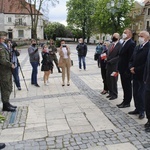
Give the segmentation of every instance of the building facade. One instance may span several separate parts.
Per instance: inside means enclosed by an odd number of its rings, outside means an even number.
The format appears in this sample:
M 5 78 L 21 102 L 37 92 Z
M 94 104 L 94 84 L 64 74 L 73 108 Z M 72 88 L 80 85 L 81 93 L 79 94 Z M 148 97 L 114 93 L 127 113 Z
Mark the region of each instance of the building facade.
M 11 39 L 31 39 L 31 17 L 28 11 L 24 8 L 20 7 L 19 9 L 15 9 L 14 7 L 18 7 L 17 3 L 15 4 L 13 8 L 11 8 L 11 3 L 8 2 L 8 0 L 1 0 L 0 5 L 1 3 L 0 14 L 0 30 L 5 31 L 8 33 L 8 38 Z M 43 18 L 42 20 L 43 15 L 40 13 L 38 21 L 37 30 L 37 37 L 38 39 L 42 39 L 44 38 L 43 23 Z M 15 1 L 16 3 L 16 0 Z

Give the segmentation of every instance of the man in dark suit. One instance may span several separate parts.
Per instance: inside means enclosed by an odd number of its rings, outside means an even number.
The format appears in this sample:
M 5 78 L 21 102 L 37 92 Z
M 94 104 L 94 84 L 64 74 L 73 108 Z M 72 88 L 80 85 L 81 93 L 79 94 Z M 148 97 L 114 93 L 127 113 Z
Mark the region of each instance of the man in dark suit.
M 139 34 L 139 45 L 137 46 L 136 47 L 134 51 L 131 59 L 130 70 L 133 75 L 133 94 L 135 109 L 134 111 L 130 111 L 129 114 L 134 115 L 139 114 L 139 119 L 143 119 L 145 116 L 144 112 L 145 108 L 144 103 L 144 99 L 145 85 L 143 79 L 144 71 L 146 62 L 150 44 L 149 41 L 149 33 L 146 31 L 141 31 Z
M 106 67 L 106 77 L 109 93 L 110 94 L 106 97 L 110 99 L 108 100 L 113 100 L 117 98 L 118 97 L 118 93 L 117 86 L 118 77 L 117 73 L 118 75 L 117 69 L 119 57 L 118 56 L 120 50 L 122 46 L 120 42 L 119 43 L 120 35 L 118 33 L 114 33 L 112 38 L 112 42 L 113 42 L 110 46 L 108 50 L 108 53 Z
M 143 79 L 144 77 L 145 89 L 145 106 L 146 116 L 148 120 L 146 124 L 143 126 L 145 126 L 145 130 L 146 132 L 150 132 L 150 50 L 149 50 L 147 58 L 146 67 L 145 68 L 144 75 Z
M 132 78 L 132 75 L 129 68 L 129 62 L 133 53 L 135 46 L 135 42 L 131 39 L 132 37 L 132 31 L 129 29 L 125 29 L 122 36 L 123 36 L 124 41 L 122 45 L 122 49 L 120 50 L 119 55 L 118 70 L 120 74 L 122 87 L 123 88 L 123 92 L 124 96 L 123 101 L 122 103 L 117 105 L 119 108 L 123 108 L 130 107 L 130 103 L 132 98 L 132 86 L 131 82 Z

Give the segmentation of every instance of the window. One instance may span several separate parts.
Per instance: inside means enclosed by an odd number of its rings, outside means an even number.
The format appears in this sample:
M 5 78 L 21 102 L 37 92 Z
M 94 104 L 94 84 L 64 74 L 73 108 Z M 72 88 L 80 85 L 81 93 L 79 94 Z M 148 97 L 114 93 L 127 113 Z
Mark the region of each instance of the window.
M 150 15 L 150 8 L 148 8 L 148 15 Z
M 20 26 L 21 25 L 23 24 L 22 19 L 23 18 L 19 18 L 18 20 Z
M 12 22 L 12 18 L 10 17 L 8 17 L 8 22 Z
M 18 30 L 18 37 L 24 37 L 24 30 Z
M 149 21 L 147 21 L 147 30 L 149 27 Z

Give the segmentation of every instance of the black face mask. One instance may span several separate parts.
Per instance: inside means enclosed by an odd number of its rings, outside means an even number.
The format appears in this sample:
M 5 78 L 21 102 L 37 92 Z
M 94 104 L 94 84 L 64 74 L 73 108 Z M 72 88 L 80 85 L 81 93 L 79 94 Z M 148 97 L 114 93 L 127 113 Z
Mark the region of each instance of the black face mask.
M 31 45 L 34 47 L 37 45 L 35 43 Z
M 112 37 L 112 41 L 115 42 L 118 40 L 116 37 Z

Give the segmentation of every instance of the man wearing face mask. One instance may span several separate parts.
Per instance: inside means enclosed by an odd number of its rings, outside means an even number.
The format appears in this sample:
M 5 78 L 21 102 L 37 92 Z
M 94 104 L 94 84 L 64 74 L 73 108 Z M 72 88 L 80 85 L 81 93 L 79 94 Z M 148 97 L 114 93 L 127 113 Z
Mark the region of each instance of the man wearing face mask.
M 106 97 L 110 99 L 108 100 L 113 100 L 117 98 L 118 97 L 118 93 L 117 86 L 118 76 L 113 73 L 116 73 L 117 75 L 117 71 L 118 59 L 119 58 L 118 55 L 120 50 L 122 46 L 120 42 L 119 43 L 120 35 L 118 33 L 114 33 L 112 39 L 112 44 L 109 46 L 107 59 L 106 68 L 106 77 L 109 93 L 110 94 Z
M 130 103 L 132 98 L 132 86 L 131 82 L 132 78 L 132 75 L 130 71 L 129 64 L 131 58 L 135 47 L 135 43 L 132 39 L 132 33 L 131 29 L 128 28 L 124 30 L 122 37 L 124 40 L 124 42 L 122 44 L 122 48 L 119 53 L 118 72 L 119 71 L 121 79 L 121 82 L 123 90 L 123 101 L 122 103 L 117 105 L 119 108 L 123 108 L 130 107 Z
M 38 70 L 38 66 L 40 63 L 40 59 L 38 49 L 36 46 L 36 40 L 34 39 L 31 40 L 31 45 L 28 49 L 28 53 L 29 55 L 30 61 L 32 68 L 31 83 L 31 84 L 37 86 L 35 87 L 40 87 L 37 82 L 37 76 Z
M 140 114 L 139 115 L 139 119 L 143 119 L 145 117 L 144 110 L 145 110 L 144 103 L 144 97 L 145 85 L 143 80 L 143 76 L 146 63 L 148 53 L 150 45 L 149 40 L 149 33 L 146 31 L 141 31 L 139 34 L 139 45 L 137 46 L 136 47 L 133 53 L 130 63 L 130 70 L 133 75 L 133 94 L 135 109 L 134 111 L 129 112 L 129 114 L 134 115 Z

